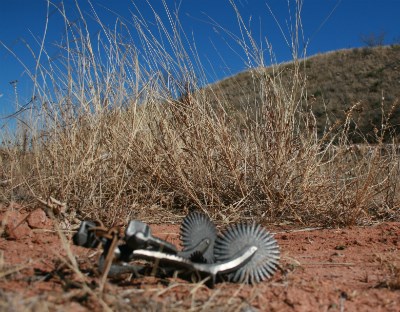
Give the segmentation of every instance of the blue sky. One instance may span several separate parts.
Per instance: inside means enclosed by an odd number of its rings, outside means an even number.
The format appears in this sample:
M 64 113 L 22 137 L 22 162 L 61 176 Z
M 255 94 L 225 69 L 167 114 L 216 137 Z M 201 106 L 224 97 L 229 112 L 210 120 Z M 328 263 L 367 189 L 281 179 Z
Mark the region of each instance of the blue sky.
M 385 33 L 385 44 L 400 43 L 400 20 L 398 16 L 400 9 L 400 0 L 304 0 L 302 11 L 302 21 L 305 39 L 308 43 L 307 55 L 346 48 L 360 47 L 364 45 L 360 39 L 360 35 L 374 33 Z M 171 11 L 178 4 L 180 20 L 187 34 L 194 37 L 199 55 L 210 68 L 209 73 L 210 82 L 236 73 L 245 69 L 240 47 L 223 32 L 213 25 L 214 22 L 238 35 L 239 30 L 235 13 L 228 0 L 165 0 Z M 36 52 L 40 49 L 36 40 L 40 41 L 43 36 L 46 19 L 47 0 L 1 0 L 0 5 L 0 41 L 15 53 L 31 70 L 35 66 L 32 57 L 26 46 L 28 45 Z M 287 0 L 236 0 L 235 2 L 246 24 L 250 25 L 255 39 L 265 47 L 265 36 L 271 43 L 278 62 L 291 60 L 291 51 L 285 41 L 284 37 L 275 20 L 279 22 L 286 37 L 290 38 L 287 26 L 290 17 Z M 18 80 L 17 88 L 20 104 L 26 103 L 32 94 L 30 81 L 19 62 L 0 44 L 0 118 L 12 113 L 15 109 L 14 86 L 9 82 Z M 137 14 L 133 2 L 148 22 L 154 21 L 154 17 L 146 1 L 122 0 L 92 0 L 95 10 L 104 24 L 113 27 L 118 15 L 129 20 L 132 13 Z M 51 52 L 55 43 L 60 42 L 64 30 L 62 18 L 51 5 L 45 44 Z M 95 35 L 98 28 L 92 20 L 93 12 L 87 0 L 78 0 L 79 5 Z M 77 13 L 73 0 L 63 0 L 67 13 L 72 20 Z M 161 0 L 151 0 L 151 4 L 161 17 L 166 17 Z M 52 0 L 56 6 L 62 1 Z M 271 14 L 268 6 L 274 14 L 275 18 Z M 227 45 L 233 46 L 234 52 Z

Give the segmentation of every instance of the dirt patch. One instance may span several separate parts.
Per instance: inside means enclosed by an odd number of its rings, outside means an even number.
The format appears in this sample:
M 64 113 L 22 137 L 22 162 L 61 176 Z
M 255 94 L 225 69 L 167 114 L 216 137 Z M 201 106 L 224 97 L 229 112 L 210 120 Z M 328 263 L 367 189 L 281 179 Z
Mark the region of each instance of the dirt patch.
M 271 280 L 253 286 L 222 283 L 211 289 L 201 284 L 193 284 L 179 279 L 147 277 L 108 281 L 103 296 L 98 293 L 100 280 L 96 275 L 96 260 L 100 252 L 72 246 L 70 239 L 73 231 L 62 231 L 67 240 L 63 245 L 49 218 L 40 209 L 28 214 L 22 207 L 3 208 L 1 215 L 3 235 L 0 239 L 0 309 L 29 310 L 41 309 L 75 311 L 102 310 L 109 306 L 112 310 L 125 311 L 194 310 L 269 311 L 398 311 L 400 302 L 400 223 L 384 223 L 373 226 L 336 229 L 314 230 L 310 229 L 288 230 L 278 227 L 269 228 L 275 233 L 281 248 L 282 258 L 281 262 L 282 268 Z M 151 226 L 154 235 L 179 245 L 179 225 L 155 225 Z M 83 274 L 75 272 L 68 254 L 73 254 Z

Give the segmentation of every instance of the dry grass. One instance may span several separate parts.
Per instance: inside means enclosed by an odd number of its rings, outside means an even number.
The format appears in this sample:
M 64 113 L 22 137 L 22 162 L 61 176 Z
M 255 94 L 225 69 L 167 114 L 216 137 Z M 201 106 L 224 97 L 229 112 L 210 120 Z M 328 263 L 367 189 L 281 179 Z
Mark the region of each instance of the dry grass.
M 386 287 L 392 290 L 400 290 L 400 270 L 399 263 L 388 263 L 387 265 L 388 273 L 387 275 L 381 282 L 377 287 Z
M 260 100 L 253 115 L 236 113 L 228 99 L 201 87 L 206 83 L 200 60 L 195 51 L 195 43 L 189 43 L 177 19 L 166 25 L 160 18 L 154 30 L 145 20 L 134 16 L 131 25 L 121 23 L 116 31 L 107 30 L 98 19 L 103 33 L 94 41 L 87 29 L 69 21 L 65 12 L 61 11 L 68 33 L 59 58 L 43 62 L 48 55 L 45 47 L 41 46 L 37 55 L 37 67 L 30 73 L 35 84 L 35 104 L 28 114 L 18 117 L 24 120 L 15 139 L 3 144 L 1 158 L 1 180 L 11 181 L 0 189 L 1 201 L 54 197 L 68 204 L 69 213 L 77 213 L 80 218 L 100 218 L 110 225 L 118 221 L 150 214 L 154 221 L 162 221 L 164 216 L 179 218 L 192 208 L 203 210 L 215 220 L 226 223 L 243 219 L 256 219 L 261 222 L 293 222 L 302 224 L 339 225 L 359 224 L 373 220 L 398 219 L 399 205 L 398 191 L 399 159 L 396 148 L 391 149 L 380 140 L 387 125 L 375 133 L 379 144 L 367 153 L 356 151 L 347 139 L 352 119 L 352 110 L 320 137 L 317 132 L 317 122 L 307 99 L 304 61 L 298 58 L 294 61 L 290 79 L 286 80 L 278 67 L 272 67 L 274 75 L 264 75 L 262 69 L 264 62 L 250 35 L 241 37 L 249 60 L 254 60 L 254 72 L 261 71 L 252 82 Z M 135 48 L 132 32 L 141 39 L 142 48 Z M 298 14 L 293 23 L 294 34 L 299 31 L 300 22 Z M 153 34 L 156 28 L 163 31 L 163 40 Z M 296 57 L 300 53 L 295 42 L 292 53 Z M 239 22 L 245 30 L 245 24 L 239 17 Z
M 377 260 L 380 266 L 384 269 L 382 274 L 379 277 L 379 282 L 374 286 L 377 288 L 387 288 L 395 291 L 400 289 L 400 264 L 399 260 L 400 260 L 398 256 L 390 256 L 392 257 L 378 255 Z

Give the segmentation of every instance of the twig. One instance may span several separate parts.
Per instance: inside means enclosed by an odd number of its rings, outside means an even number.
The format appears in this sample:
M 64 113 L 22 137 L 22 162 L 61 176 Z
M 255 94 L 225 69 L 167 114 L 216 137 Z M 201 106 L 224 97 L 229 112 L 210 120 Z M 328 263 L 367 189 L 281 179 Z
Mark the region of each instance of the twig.
M 357 264 L 353 263 L 340 263 L 324 262 L 317 262 L 313 263 L 301 263 L 302 266 L 308 265 L 313 266 L 323 265 L 330 266 L 354 266 Z
M 8 179 L 0 181 L 0 186 L 6 186 L 10 184 L 12 180 L 11 179 Z
M 107 279 L 108 274 L 110 270 L 114 256 L 114 252 L 117 245 L 119 239 L 118 234 L 118 229 L 114 228 L 109 231 L 109 232 L 112 236 L 112 240 L 106 256 L 105 263 L 103 271 L 99 288 L 100 293 L 102 293 Z
M 0 274 L 0 279 L 9 275 L 20 271 L 30 266 L 27 264 L 23 264 L 16 267 L 12 268 L 11 268 L 7 270 L 1 271 Z
M 292 230 L 288 230 L 271 233 L 275 235 L 276 234 L 294 233 L 301 232 L 306 232 L 319 230 L 323 229 L 327 229 L 328 228 L 320 227 L 309 227 L 311 228 L 298 229 Z
M 52 210 L 52 212 L 58 215 L 66 213 L 67 209 L 67 204 L 65 203 L 63 203 L 56 199 L 50 196 L 48 200 L 46 201 L 42 199 L 37 197 L 36 199 L 41 203 L 48 208 Z

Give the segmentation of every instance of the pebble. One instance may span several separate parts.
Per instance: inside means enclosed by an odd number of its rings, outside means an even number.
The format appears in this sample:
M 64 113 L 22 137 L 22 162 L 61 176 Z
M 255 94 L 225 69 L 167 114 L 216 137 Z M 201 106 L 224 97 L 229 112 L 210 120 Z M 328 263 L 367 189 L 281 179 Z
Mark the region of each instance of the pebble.
M 41 209 L 39 208 L 30 213 L 29 217 L 27 218 L 27 222 L 30 228 L 35 229 L 50 229 L 52 225 L 52 224 L 51 220 L 47 217 L 45 212 Z

